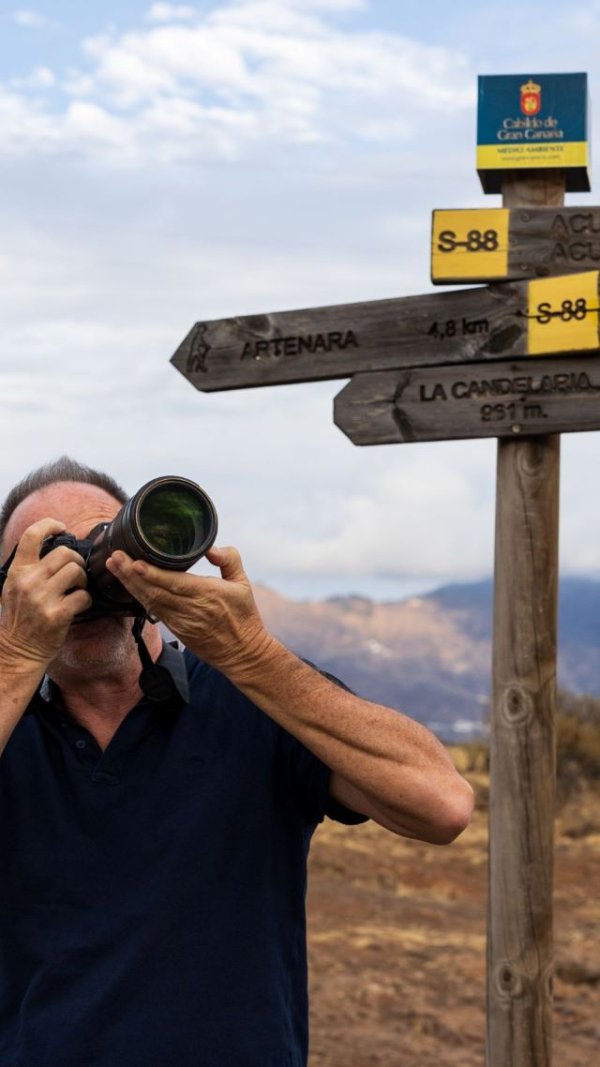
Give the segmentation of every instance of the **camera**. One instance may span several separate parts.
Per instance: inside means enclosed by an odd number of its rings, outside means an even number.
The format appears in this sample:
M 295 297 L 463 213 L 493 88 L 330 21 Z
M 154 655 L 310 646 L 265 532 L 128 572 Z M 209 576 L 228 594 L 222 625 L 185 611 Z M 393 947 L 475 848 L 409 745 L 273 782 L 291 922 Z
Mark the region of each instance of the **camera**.
M 179 476 L 163 476 L 147 482 L 124 505 L 112 521 L 96 525 L 83 540 L 67 532 L 46 538 L 42 545 L 40 558 L 59 546 L 66 546 L 79 553 L 84 558 L 88 592 L 92 595 L 92 605 L 76 617 L 76 621 L 97 618 L 106 614 L 129 616 L 144 615 L 144 609 L 105 567 L 106 561 L 114 551 L 120 549 L 136 560 L 142 560 L 168 570 L 185 571 L 200 559 L 215 541 L 218 525 L 216 509 L 207 494 L 194 482 Z

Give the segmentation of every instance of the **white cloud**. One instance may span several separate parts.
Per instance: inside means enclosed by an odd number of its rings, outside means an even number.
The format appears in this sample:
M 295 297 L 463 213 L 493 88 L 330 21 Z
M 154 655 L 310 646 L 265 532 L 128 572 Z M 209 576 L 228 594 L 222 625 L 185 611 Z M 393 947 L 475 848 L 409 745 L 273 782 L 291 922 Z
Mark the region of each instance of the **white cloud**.
M 13 13 L 12 19 L 18 26 L 29 29 L 43 29 L 48 25 L 48 21 L 45 17 L 34 11 L 29 9 L 19 9 Z
M 30 155 L 33 149 L 38 153 L 55 152 L 64 150 L 64 124 L 62 119 L 55 117 L 42 109 L 40 105 L 30 100 L 22 94 L 6 91 L 0 87 L 0 152 L 7 155 L 24 154 Z
M 367 9 L 369 4 L 369 0 L 280 0 L 281 6 L 291 8 L 298 8 L 304 10 L 316 10 L 323 13 L 329 13 L 363 11 Z
M 11 81 L 11 87 L 18 89 L 48 89 L 55 86 L 57 80 L 53 71 L 49 68 L 45 66 L 38 66 L 28 76 L 21 78 L 16 78 Z
M 123 119 L 111 114 L 102 107 L 90 102 L 79 101 L 70 105 L 65 117 L 65 129 L 70 143 L 83 149 L 93 149 L 97 146 L 103 147 L 116 153 L 127 153 L 129 141 L 129 133 L 127 124 Z
M 198 14 L 195 8 L 185 5 L 173 5 L 166 3 L 154 3 L 148 11 L 145 17 L 148 22 L 170 22 L 180 20 L 188 20 L 193 18 Z
M 69 67 L 61 84 L 62 91 L 69 97 L 87 97 L 93 95 L 95 90 L 95 81 L 92 75 L 86 74 L 75 68 Z
M 83 41 L 84 65 L 68 69 L 60 84 L 67 99 L 62 109 L 55 103 L 45 111 L 29 100 L 25 91 L 32 83 L 12 83 L 23 92 L 13 106 L 32 116 L 16 139 L 9 133 L 0 136 L 0 151 L 25 151 L 27 130 L 47 127 L 41 138 L 30 141 L 32 151 L 62 151 L 127 166 L 196 159 L 237 158 L 263 150 L 314 144 L 411 140 L 420 114 L 444 117 L 473 104 L 474 78 L 465 59 L 447 49 L 422 44 L 401 35 L 359 31 L 343 26 L 343 15 L 364 6 L 351 0 L 322 0 L 303 5 L 293 0 L 238 0 L 197 15 L 194 25 L 180 25 L 172 20 L 194 10 L 182 5 L 153 5 L 153 26 L 94 36 Z M 89 132 L 80 120 L 89 116 Z
M 436 576 L 450 574 L 466 577 L 491 572 L 493 561 L 493 444 L 476 445 L 475 452 L 462 442 L 450 446 L 420 446 L 418 451 L 403 449 L 371 452 L 363 460 L 361 451 L 347 456 L 352 465 L 354 488 L 341 469 L 325 491 L 304 493 L 296 480 L 279 501 L 280 515 L 276 531 L 259 517 L 250 522 L 253 542 L 259 545 L 259 566 L 265 569 L 268 563 L 276 572 L 312 575 L 384 574 L 399 577 L 407 573 Z M 465 530 L 464 515 L 469 514 L 469 531 Z
M 302 8 L 315 8 L 320 11 L 329 12 L 366 10 L 368 6 L 368 0 L 287 0 L 291 5 L 295 5 Z

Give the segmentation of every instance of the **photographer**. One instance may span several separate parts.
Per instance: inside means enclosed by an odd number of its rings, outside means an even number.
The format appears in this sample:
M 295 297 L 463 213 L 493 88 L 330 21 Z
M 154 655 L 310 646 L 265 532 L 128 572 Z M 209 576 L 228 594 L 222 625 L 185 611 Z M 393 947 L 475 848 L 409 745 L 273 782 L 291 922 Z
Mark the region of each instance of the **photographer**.
M 167 571 L 117 549 L 106 561 L 106 570 L 151 617 L 164 623 L 185 647 L 185 653 L 163 642 L 157 623 L 145 620 L 140 647 L 132 631 L 132 618 L 113 612 L 76 620 L 92 606 L 85 560 L 67 542 L 39 556 L 47 539 L 67 531 L 82 540 L 99 523 L 111 523 L 128 497 L 111 478 L 64 458 L 33 473 L 10 492 L 0 516 L 3 560 L 16 548 L 2 592 L 0 630 L 0 1064 L 33 1067 L 303 1067 L 308 1054 L 304 896 L 309 837 L 325 815 L 350 824 L 370 818 L 397 834 L 444 844 L 461 832 L 469 820 L 473 796 L 433 734 L 401 713 L 359 698 L 293 655 L 264 629 L 237 550 L 212 547 L 205 553 L 221 577 Z M 170 684 L 157 689 L 144 684 L 155 664 Z

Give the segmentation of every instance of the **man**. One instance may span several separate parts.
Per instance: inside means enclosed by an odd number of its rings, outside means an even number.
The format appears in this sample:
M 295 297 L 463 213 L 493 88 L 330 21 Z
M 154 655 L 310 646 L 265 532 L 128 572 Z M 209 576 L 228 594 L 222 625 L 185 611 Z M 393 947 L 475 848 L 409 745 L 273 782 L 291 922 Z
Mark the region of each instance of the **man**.
M 10 493 L 0 518 L 3 560 L 17 546 L 2 593 L 0 634 L 0 1065 L 15 1067 L 303 1067 L 308 1056 L 304 901 L 307 851 L 312 832 L 326 814 L 349 824 L 371 818 L 395 833 L 443 844 L 453 839 L 469 822 L 473 794 L 433 735 L 399 712 L 362 700 L 297 658 L 265 630 L 236 549 L 214 547 L 206 555 L 221 577 L 204 577 L 163 571 L 115 551 L 105 566 L 154 617 L 162 621 L 185 646 L 185 654 L 163 643 L 158 625 L 146 621 L 143 638 L 153 660 L 168 669 L 174 683 L 171 697 L 153 702 L 139 691 L 140 662 L 129 619 L 111 616 L 76 622 L 91 602 L 82 557 L 64 545 L 39 558 L 43 540 L 66 529 L 81 539 L 99 522 L 111 520 L 127 497 L 110 478 L 65 458 L 33 473 Z

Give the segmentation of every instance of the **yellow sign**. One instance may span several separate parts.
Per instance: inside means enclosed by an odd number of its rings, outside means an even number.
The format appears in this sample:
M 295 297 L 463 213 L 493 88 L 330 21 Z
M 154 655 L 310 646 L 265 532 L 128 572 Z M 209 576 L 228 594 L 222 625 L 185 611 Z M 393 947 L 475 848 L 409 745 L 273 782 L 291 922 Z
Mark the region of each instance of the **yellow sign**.
M 433 211 L 431 266 L 431 277 L 434 282 L 447 279 L 458 280 L 505 278 L 508 272 L 508 233 L 510 213 L 508 209 L 472 210 L 458 210 Z
M 548 168 L 562 167 L 586 169 L 589 165 L 590 155 L 588 142 L 541 143 L 534 146 L 521 144 L 484 145 L 477 148 L 477 167 L 479 171 L 509 169 Z
M 599 348 L 599 271 L 592 271 L 549 279 L 531 281 L 528 285 L 528 325 L 527 354 L 532 356 L 553 353 L 593 350 Z

